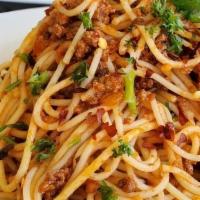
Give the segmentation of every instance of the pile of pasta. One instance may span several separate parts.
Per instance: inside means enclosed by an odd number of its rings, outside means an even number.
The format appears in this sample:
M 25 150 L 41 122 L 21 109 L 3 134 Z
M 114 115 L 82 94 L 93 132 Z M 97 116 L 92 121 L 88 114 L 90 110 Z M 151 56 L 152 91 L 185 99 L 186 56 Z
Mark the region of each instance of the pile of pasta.
M 200 157 L 200 93 L 198 89 L 200 80 L 200 22 L 189 18 L 176 8 L 177 4 L 163 0 L 82 0 L 55 0 L 53 4 L 46 12 L 46 17 L 27 35 L 11 61 L 0 64 L 0 200 L 31 200 L 100 199 L 104 200 L 131 199 L 170 199 L 188 200 L 193 199 L 200 199 L 200 171 L 199 167 Z

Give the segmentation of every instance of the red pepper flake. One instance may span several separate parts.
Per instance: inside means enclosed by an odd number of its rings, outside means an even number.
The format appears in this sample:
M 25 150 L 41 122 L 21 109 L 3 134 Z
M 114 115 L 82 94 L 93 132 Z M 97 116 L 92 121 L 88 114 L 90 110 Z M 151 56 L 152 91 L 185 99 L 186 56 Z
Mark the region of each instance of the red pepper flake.
M 108 123 L 104 123 L 103 125 L 102 123 L 102 127 L 105 131 L 106 129 L 107 134 L 111 137 L 115 136 L 117 131 L 115 125 L 116 124 L 114 124 L 110 126 L 109 125 Z
M 89 113 L 86 120 L 86 123 L 91 124 L 93 124 L 97 122 L 97 116 L 95 115 L 91 115 L 91 113 Z
M 97 110 L 97 121 L 100 126 L 102 123 L 102 116 L 104 115 L 105 111 L 105 109 L 101 108 Z
M 123 122 L 125 123 L 123 124 L 130 124 L 134 121 L 130 118 L 125 118 Z
M 97 181 L 90 179 L 89 178 L 86 182 L 86 193 L 96 193 L 100 185 L 99 184 Z
M 144 77 L 150 78 L 151 78 L 151 77 L 154 72 L 152 70 L 148 69 L 146 71 L 146 76 Z
M 183 125 L 188 121 L 185 116 L 181 109 L 182 108 L 177 107 L 179 108 L 179 113 L 178 118 L 181 125 Z
M 166 123 L 166 124 L 163 128 L 163 133 L 165 138 L 169 140 L 174 141 L 175 137 L 175 128 L 173 123 L 171 122 L 170 122 Z
M 68 112 L 67 108 L 62 108 L 59 113 L 59 121 L 60 123 L 64 121 L 66 117 Z
M 182 132 L 179 138 L 176 143 L 179 147 L 180 146 L 185 143 L 187 142 L 187 136 L 183 133 Z
M 148 142 L 148 139 L 146 140 L 147 139 L 143 140 L 142 145 L 144 148 L 151 149 L 155 149 L 155 145 L 152 143 Z

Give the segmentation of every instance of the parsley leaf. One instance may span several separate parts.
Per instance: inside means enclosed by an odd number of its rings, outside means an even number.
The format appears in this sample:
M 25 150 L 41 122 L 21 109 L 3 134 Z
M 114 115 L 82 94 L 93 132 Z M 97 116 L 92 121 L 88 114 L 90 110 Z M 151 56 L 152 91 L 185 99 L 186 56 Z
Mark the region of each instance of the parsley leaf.
M 91 29 L 93 26 L 92 21 L 90 17 L 90 13 L 86 12 L 82 12 L 79 16 L 80 20 L 83 22 L 83 25 L 85 29 Z
M 136 105 L 136 98 L 134 88 L 135 79 L 136 75 L 134 70 L 131 70 L 131 71 L 126 74 L 125 74 L 124 78 L 125 86 L 125 100 L 128 104 L 128 106 L 131 112 L 135 114 L 137 110 Z
M 179 36 L 175 35 L 175 32 L 178 30 L 183 29 L 183 25 L 179 17 L 175 15 L 174 11 L 169 8 L 167 8 L 166 4 L 166 0 L 154 0 L 153 4 L 152 5 L 152 10 L 153 14 L 155 17 L 159 17 L 162 21 L 163 22 L 161 26 L 166 32 L 169 38 L 170 42 L 170 46 L 168 49 L 173 52 L 178 54 L 181 53 L 183 44 L 182 45 L 182 40 Z
M 29 127 L 26 123 L 22 122 L 16 122 L 18 123 L 7 125 L 11 128 L 13 128 L 25 131 L 27 131 Z
M 147 29 L 148 31 L 151 37 L 152 37 L 159 31 L 159 27 L 157 26 L 153 26 L 153 25 L 149 27 L 147 27 Z
M 178 10 L 183 12 L 184 16 L 191 21 L 195 23 L 196 23 L 200 22 L 200 0 L 172 0 L 172 1 Z
M 2 140 L 8 144 L 15 144 L 16 142 L 15 143 L 15 138 L 10 136 L 4 136 L 6 135 L 2 136 L 1 135 L 0 140 Z
M 7 145 L 1 149 L 0 150 L 0 160 L 4 159 L 8 154 L 9 150 L 11 150 L 13 148 L 13 144 L 9 144 Z
M 109 187 L 106 183 L 105 181 L 102 181 L 100 184 L 99 192 L 101 193 L 102 200 L 117 200 L 118 198 L 116 194 L 114 193 L 113 188 Z
M 56 147 L 53 141 L 47 138 L 44 138 L 37 140 L 33 146 L 32 151 L 35 151 L 39 153 L 36 156 L 36 160 L 39 161 L 47 159 L 55 152 L 56 148 Z
M 30 59 L 30 55 L 26 53 L 22 53 L 18 55 L 19 58 L 27 64 L 29 64 Z
M 86 62 L 81 62 L 80 64 L 75 70 L 72 75 L 72 78 L 74 81 L 75 82 L 78 84 L 82 84 L 80 83 L 85 80 L 85 79 L 89 77 L 87 76 L 88 72 L 88 66 Z
M 69 148 L 71 148 L 76 145 L 80 143 L 81 141 L 81 137 L 77 135 L 76 137 L 75 135 L 69 143 Z
M 10 84 L 6 87 L 4 91 L 6 92 L 10 92 L 11 91 L 15 88 L 19 86 L 22 82 L 21 80 L 18 80 Z
M 182 39 L 177 35 L 172 35 L 174 34 L 170 35 L 171 45 L 172 46 L 169 46 L 168 50 L 175 53 L 180 54 L 182 52 L 182 48 L 183 44 L 182 43 Z
M 178 30 L 183 29 L 183 25 L 179 17 L 175 15 L 175 14 L 171 9 L 167 8 L 166 9 L 164 15 L 162 17 L 164 23 L 163 23 L 162 27 L 169 33 L 173 33 Z
M 130 40 L 126 40 L 125 43 L 126 48 L 127 47 L 131 47 L 136 48 L 137 46 L 136 42 L 134 42 L 131 38 Z
M 119 144 L 118 148 L 115 148 L 111 151 L 113 151 L 113 155 L 115 158 L 124 155 L 122 154 L 127 154 L 128 156 L 132 155 L 132 151 L 130 146 L 129 144 L 124 142 L 123 140 L 119 140 Z
M 14 124 L 9 124 L 1 126 L 0 127 L 0 132 L 1 132 L 5 129 L 9 127 L 10 128 L 12 128 L 20 130 L 24 130 L 24 131 L 28 130 L 29 126 L 28 128 L 28 125 L 23 122 L 18 122 Z
M 186 17 L 186 18 L 195 23 L 200 23 L 200 11 L 194 11 L 190 13 L 185 15 Z
M 128 63 L 131 64 L 135 63 L 135 58 L 134 57 L 130 57 L 128 58 L 127 59 Z
M 166 0 L 155 0 L 152 5 L 152 8 L 153 14 L 155 17 L 159 17 L 164 15 L 166 7 Z
M 49 80 L 49 73 L 47 71 L 40 73 L 36 73 L 30 78 L 28 82 L 29 84 L 29 86 L 31 90 L 32 95 L 36 95 L 40 94 L 41 90 L 42 90 Z
M 169 109 L 169 102 L 165 102 L 165 106 Z

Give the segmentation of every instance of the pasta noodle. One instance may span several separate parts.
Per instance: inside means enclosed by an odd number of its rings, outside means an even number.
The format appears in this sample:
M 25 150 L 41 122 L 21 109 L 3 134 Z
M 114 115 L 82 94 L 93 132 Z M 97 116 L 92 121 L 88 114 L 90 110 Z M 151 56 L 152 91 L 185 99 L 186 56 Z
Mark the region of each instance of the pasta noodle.
M 129 200 L 133 199 L 140 200 L 173 200 L 177 199 L 182 200 L 196 199 L 200 198 L 200 96 L 200 72 L 199 23 L 194 23 L 177 8 L 173 1 L 153 0 L 82 0 L 55 0 L 51 7 L 46 10 L 46 16 L 27 36 L 11 60 L 0 64 L 0 200 L 100 200 Z

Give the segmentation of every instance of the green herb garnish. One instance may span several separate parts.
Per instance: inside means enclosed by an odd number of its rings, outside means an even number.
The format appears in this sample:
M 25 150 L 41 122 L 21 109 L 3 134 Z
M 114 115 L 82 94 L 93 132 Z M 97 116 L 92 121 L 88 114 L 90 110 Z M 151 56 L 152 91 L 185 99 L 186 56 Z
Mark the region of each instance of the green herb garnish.
M 29 86 L 31 90 L 32 95 L 36 95 L 40 94 L 41 90 L 42 90 L 49 80 L 49 73 L 47 71 L 40 73 L 36 73 L 30 78 L 28 82 L 29 84 Z
M 183 44 L 182 43 L 182 39 L 177 35 L 171 35 L 170 38 L 171 42 L 171 46 L 168 47 L 169 52 L 170 51 L 178 54 L 182 52 L 182 48 Z
M 79 136 L 74 136 L 74 138 L 72 138 L 72 139 L 69 143 L 69 148 L 70 148 L 80 143 L 81 141 L 81 137 Z
M 130 146 L 129 144 L 124 142 L 123 140 L 119 140 L 119 144 L 118 148 L 115 148 L 111 151 L 113 151 L 113 155 L 115 158 L 123 155 L 124 154 L 128 154 L 126 155 L 130 156 L 132 155 L 132 151 Z
M 37 140 L 33 146 L 32 151 L 35 151 L 39 153 L 36 155 L 36 159 L 38 162 L 49 158 L 55 151 L 56 149 L 56 147 L 53 141 L 47 138 L 44 138 Z
M 200 0 L 172 0 L 172 1 L 176 7 L 177 9 L 178 10 L 182 12 L 186 18 L 195 23 L 199 23 L 200 21 Z
M 147 27 L 147 31 L 148 31 L 151 37 L 152 37 L 159 31 L 159 27 L 157 26 L 153 26 L 153 25 L 149 27 Z
M 169 102 L 165 102 L 165 106 L 169 109 Z
M 134 88 L 134 84 L 136 75 L 134 70 L 131 70 L 131 71 L 127 73 L 124 77 L 125 83 L 125 100 L 128 104 L 128 106 L 131 112 L 135 114 L 137 110 L 136 105 L 136 98 Z
M 14 124 L 11 124 L 0 126 L 0 132 L 1 132 L 7 128 L 12 128 L 20 130 L 27 131 L 29 127 L 28 126 L 28 125 L 23 122 L 18 122 Z
M 22 82 L 21 80 L 18 80 L 10 84 L 6 87 L 4 91 L 6 92 L 10 92 L 11 91 L 20 85 Z
M 161 29 L 162 27 L 166 32 L 169 38 L 170 42 L 170 46 L 168 49 L 173 52 L 178 54 L 181 53 L 183 44 L 182 41 L 182 39 L 177 35 L 175 35 L 175 32 L 179 30 L 183 29 L 183 25 L 179 17 L 175 15 L 174 11 L 172 9 L 168 8 L 167 9 L 166 0 L 154 0 L 152 7 L 153 14 L 155 17 L 159 17 L 162 21 Z
M 154 0 L 153 4 L 152 5 L 152 11 L 154 16 L 157 17 L 163 17 L 166 9 L 166 0 Z
M 131 40 L 126 40 L 125 43 L 126 48 L 127 47 L 131 47 L 136 48 L 137 45 L 133 40 L 129 39 Z
M 136 61 L 134 57 L 131 57 L 127 58 L 128 63 L 131 64 L 135 63 L 135 61 Z
M 16 122 L 18 123 L 7 125 L 11 128 L 14 128 L 20 130 L 27 131 L 29 127 L 26 123 L 22 122 Z
M 9 150 L 11 150 L 12 149 L 14 145 L 13 144 L 9 144 L 7 145 L 1 149 L 0 150 L 0 160 L 3 160 L 8 154 Z
M 102 181 L 100 184 L 99 192 L 101 193 L 102 200 L 117 200 L 118 198 L 116 194 L 114 193 L 113 188 L 109 187 L 106 183 L 105 181 Z
M 86 62 L 81 62 L 80 64 L 75 70 L 72 75 L 72 78 L 74 81 L 75 82 L 78 84 L 82 84 L 80 83 L 85 80 L 87 77 L 88 79 L 88 66 Z
M 126 40 L 125 42 L 125 46 L 128 47 L 132 47 L 133 43 L 131 39 L 130 40 Z
M 26 53 L 20 53 L 22 54 L 18 54 L 18 57 L 27 64 L 31 63 L 30 62 L 30 55 Z
M 8 144 L 16 144 L 15 139 L 16 138 L 9 136 L 4 136 L 6 135 L 2 136 L 1 135 L 0 140 L 2 140 Z
M 93 26 L 92 21 L 90 17 L 90 13 L 86 12 L 82 12 L 79 16 L 80 20 L 83 22 L 83 25 L 85 29 L 91 29 Z

